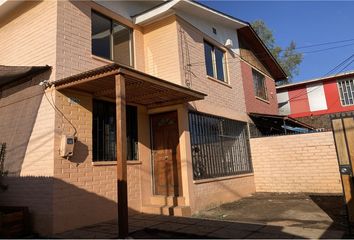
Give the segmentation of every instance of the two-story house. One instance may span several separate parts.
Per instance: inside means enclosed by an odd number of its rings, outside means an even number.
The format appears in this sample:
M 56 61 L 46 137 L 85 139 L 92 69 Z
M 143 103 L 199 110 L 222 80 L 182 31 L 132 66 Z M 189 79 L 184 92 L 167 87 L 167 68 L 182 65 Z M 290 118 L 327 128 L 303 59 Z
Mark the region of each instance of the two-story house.
M 279 105 L 279 113 L 298 119 L 317 128 L 332 129 L 330 117 L 331 114 L 354 111 L 354 79 L 353 81 L 354 72 L 347 72 L 300 82 L 279 86 L 277 88 L 277 94 Z
M 287 77 L 248 23 L 206 7 L 196 2 L 175 0 L 166 2 L 152 1 L 9 1 L 1 0 L 0 5 L 0 85 L 0 142 L 5 142 L 7 147 L 4 169 L 9 175 L 3 179 L 8 189 L 1 193 L 0 204 L 28 206 L 32 214 L 35 230 L 42 234 L 52 234 L 82 226 L 116 218 L 118 209 L 127 198 L 129 211 L 159 214 L 189 215 L 224 202 L 233 201 L 255 192 L 254 179 L 248 140 L 249 112 L 276 114 L 275 81 Z

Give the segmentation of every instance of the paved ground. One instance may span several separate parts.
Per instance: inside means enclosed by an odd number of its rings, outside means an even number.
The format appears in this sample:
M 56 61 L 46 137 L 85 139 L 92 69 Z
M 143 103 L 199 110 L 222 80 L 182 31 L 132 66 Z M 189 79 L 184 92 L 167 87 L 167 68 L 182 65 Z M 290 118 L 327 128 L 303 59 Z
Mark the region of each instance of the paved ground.
M 256 194 L 255 196 L 232 203 L 223 205 L 217 208 L 202 212 L 201 214 L 192 218 L 159 216 L 159 215 L 136 214 L 129 217 L 130 235 L 131 238 L 220 238 L 242 238 L 253 239 L 266 238 L 271 239 L 278 238 L 341 238 L 344 233 L 344 226 L 340 222 L 336 225 L 330 217 L 316 203 L 312 198 L 302 195 L 290 195 Z M 117 238 L 117 221 L 111 221 L 66 232 L 52 236 L 58 238 Z

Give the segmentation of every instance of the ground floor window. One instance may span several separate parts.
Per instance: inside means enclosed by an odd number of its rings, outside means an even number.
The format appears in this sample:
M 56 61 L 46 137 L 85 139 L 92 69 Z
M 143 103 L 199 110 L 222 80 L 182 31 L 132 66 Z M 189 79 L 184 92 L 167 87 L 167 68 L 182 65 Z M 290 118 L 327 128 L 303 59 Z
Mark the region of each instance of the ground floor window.
M 252 167 L 249 146 L 249 140 L 247 128 L 247 123 L 209 115 L 193 112 L 189 112 L 189 125 L 191 138 L 193 173 L 194 180 L 212 178 L 235 175 L 247 173 L 252 173 Z
M 116 161 L 116 107 L 115 103 L 105 101 L 97 100 L 93 100 L 93 129 L 92 127 L 93 135 L 93 161 Z M 127 146 L 127 160 L 138 160 L 138 142 L 137 119 L 137 107 L 128 105 L 126 106 Z

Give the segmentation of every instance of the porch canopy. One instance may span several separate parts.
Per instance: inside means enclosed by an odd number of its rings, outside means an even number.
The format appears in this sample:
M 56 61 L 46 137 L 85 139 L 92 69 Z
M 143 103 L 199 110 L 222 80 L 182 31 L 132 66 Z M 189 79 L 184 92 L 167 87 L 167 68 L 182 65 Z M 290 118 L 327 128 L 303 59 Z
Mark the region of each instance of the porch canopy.
M 124 78 L 125 88 L 125 99 L 126 103 L 130 103 L 144 105 L 150 108 L 175 104 L 204 99 L 206 95 L 200 92 L 178 85 L 142 72 L 129 67 L 114 63 L 109 65 L 108 65 L 75 75 L 54 82 L 56 90 L 65 89 L 72 89 L 92 94 L 95 97 L 105 97 L 115 99 L 116 97 L 116 92 L 115 85 L 117 76 Z
M 118 238 L 126 238 L 128 235 L 128 219 L 127 188 L 127 154 L 126 143 L 127 139 L 126 132 L 126 103 L 140 104 L 150 108 L 178 104 L 203 99 L 206 95 L 200 92 L 169 82 L 125 66 L 114 63 L 56 81 L 53 83 L 56 90 L 67 89 L 72 89 L 92 94 L 95 97 L 105 97 L 115 99 L 116 105 L 116 114 L 117 172 L 118 215 Z

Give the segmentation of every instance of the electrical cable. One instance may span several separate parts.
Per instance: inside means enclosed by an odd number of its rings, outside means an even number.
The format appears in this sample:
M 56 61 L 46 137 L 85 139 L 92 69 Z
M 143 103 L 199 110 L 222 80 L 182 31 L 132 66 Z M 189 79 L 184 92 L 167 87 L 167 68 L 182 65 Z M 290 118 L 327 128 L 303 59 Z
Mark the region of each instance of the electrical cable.
M 296 46 L 295 50 L 300 49 L 306 48 L 310 48 L 318 46 L 329 45 L 337 43 L 347 42 L 354 41 L 354 37 L 353 39 L 349 39 L 336 41 L 321 43 L 308 45 L 297 47 Z
M 51 97 L 53 102 L 50 101 L 46 93 L 45 88 L 44 89 L 44 94 L 47 100 L 54 110 L 58 112 L 72 127 L 74 129 L 74 133 L 73 136 L 75 137 L 77 133 L 77 129 L 76 128 L 71 122 L 57 106 L 55 105 L 53 95 L 53 91 L 51 88 Z
M 351 64 L 354 62 L 354 54 L 352 54 L 331 70 L 330 69 L 329 73 L 346 63 L 348 61 L 350 61 L 350 62 L 341 69 L 342 70 L 337 71 L 337 72 L 333 77 L 337 76 L 338 74 L 344 70 Z M 302 92 L 295 96 L 287 100 L 286 102 L 290 102 L 292 100 L 308 94 L 309 93 L 314 91 L 320 88 L 322 86 L 318 86 L 310 91 L 307 91 L 307 89 L 304 89 Z M 351 61 L 350 60 L 351 59 L 352 59 Z

